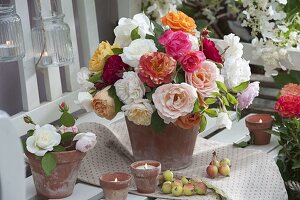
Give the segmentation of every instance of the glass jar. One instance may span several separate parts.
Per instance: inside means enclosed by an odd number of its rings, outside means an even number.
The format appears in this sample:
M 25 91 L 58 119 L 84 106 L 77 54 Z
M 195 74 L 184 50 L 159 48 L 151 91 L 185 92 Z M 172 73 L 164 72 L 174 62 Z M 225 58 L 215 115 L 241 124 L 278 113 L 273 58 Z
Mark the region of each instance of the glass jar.
M 25 56 L 25 52 L 23 34 L 21 20 L 19 16 L 16 13 L 14 6 L 6 5 L 2 4 L 1 6 L 0 4 L 0 62 L 14 61 L 22 58 Z
M 34 55 L 36 64 L 37 62 L 39 67 L 53 67 L 62 66 L 70 64 L 73 60 L 73 56 L 72 43 L 70 37 L 70 29 L 68 25 L 63 21 L 64 15 L 53 16 L 44 18 L 38 17 L 40 18 L 34 18 L 35 22 L 35 26 L 32 29 L 32 36 Z

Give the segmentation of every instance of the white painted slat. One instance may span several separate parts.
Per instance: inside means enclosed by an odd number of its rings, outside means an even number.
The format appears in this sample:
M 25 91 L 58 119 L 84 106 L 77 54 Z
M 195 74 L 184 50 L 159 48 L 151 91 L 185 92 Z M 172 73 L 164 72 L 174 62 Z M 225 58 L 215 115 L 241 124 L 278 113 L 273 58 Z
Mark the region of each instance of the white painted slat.
M 13 123 L 17 130 L 17 133 L 21 136 L 25 134 L 30 128 L 33 128 L 32 125 L 29 125 L 24 122 L 23 119 L 24 116 L 27 115 L 31 116 L 34 121 L 38 124 L 43 125 L 49 123 L 50 123 L 60 118 L 60 113 L 58 110 L 58 105 L 63 102 L 65 102 L 69 107 L 71 112 L 79 111 L 80 107 L 74 103 L 74 100 L 78 98 L 77 97 L 79 90 L 73 92 L 69 93 L 64 93 L 64 95 L 57 99 L 50 102 L 46 102 L 40 105 L 39 107 L 27 112 L 22 112 L 15 115 L 11 117 Z
M 20 78 L 21 89 L 22 95 L 23 110 L 32 110 L 40 105 L 39 93 L 37 81 L 37 77 L 35 69 L 33 54 L 33 50 L 31 36 L 31 30 L 29 25 L 30 23 L 28 7 L 27 1 L 16 0 L 15 3 L 17 13 L 20 17 L 22 21 L 23 34 L 25 47 L 25 56 L 23 60 L 18 62 Z
M 77 0 L 78 13 L 80 25 L 81 40 L 81 44 L 83 49 L 83 63 L 87 68 L 90 59 L 93 54 L 99 43 L 99 37 L 98 32 L 97 19 L 95 7 L 95 1 L 93 0 Z
M 118 0 L 118 14 L 119 18 L 124 17 L 128 18 L 132 18 L 133 16 L 134 15 L 141 12 L 141 6 L 142 0 Z
M 78 90 L 79 86 L 76 80 L 76 74 L 80 69 L 80 65 L 78 49 L 77 38 L 75 23 L 74 14 L 73 7 L 73 5 L 72 0 L 62 0 L 61 3 L 62 11 L 65 15 L 65 19 L 64 21 L 69 25 L 70 29 L 70 34 L 72 43 L 73 51 L 73 63 L 67 66 L 65 66 L 65 73 L 66 85 L 67 91 L 73 91 Z

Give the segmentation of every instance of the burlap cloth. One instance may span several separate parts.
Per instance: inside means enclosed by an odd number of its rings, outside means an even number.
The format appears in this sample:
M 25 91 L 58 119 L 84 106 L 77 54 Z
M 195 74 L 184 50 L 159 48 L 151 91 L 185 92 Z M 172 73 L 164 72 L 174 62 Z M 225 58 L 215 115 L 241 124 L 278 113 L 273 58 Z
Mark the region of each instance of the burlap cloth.
M 225 144 L 204 139 L 199 136 L 196 142 L 192 165 L 185 169 L 176 171 L 177 174 L 189 177 L 198 177 L 206 180 L 215 186 L 223 190 L 227 194 L 228 199 L 243 200 L 281 200 L 288 199 L 284 183 L 274 160 L 265 153 L 260 151 L 236 148 L 229 144 Z M 94 123 L 84 123 L 79 125 L 80 131 L 90 131 L 96 133 L 98 142 L 95 148 L 88 153 L 81 166 L 78 178 L 82 181 L 91 184 L 99 186 L 99 176 L 104 173 L 108 172 L 119 171 L 130 173 L 129 165 L 133 162 L 132 152 L 126 124 L 124 120 L 120 120 L 112 124 L 108 128 L 100 124 Z M 214 150 L 215 150 L 220 158 L 227 157 L 231 160 L 231 172 L 230 177 L 218 177 L 214 179 L 206 178 L 206 168 L 210 161 Z M 157 192 L 149 195 L 143 195 L 157 198 L 180 199 L 218 199 L 217 195 L 211 194 L 203 196 L 196 195 L 189 197 L 173 197 L 162 194 L 158 189 Z M 130 193 L 138 194 L 135 188 L 134 181 L 132 181 L 131 189 Z M 171 146 L 169 148 L 177 148 Z

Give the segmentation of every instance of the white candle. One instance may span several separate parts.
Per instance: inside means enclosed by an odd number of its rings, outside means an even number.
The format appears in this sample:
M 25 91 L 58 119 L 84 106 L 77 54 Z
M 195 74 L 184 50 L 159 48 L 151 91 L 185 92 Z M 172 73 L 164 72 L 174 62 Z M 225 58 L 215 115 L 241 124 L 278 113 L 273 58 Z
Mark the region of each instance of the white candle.
M 261 120 L 260 118 L 259 123 L 262 123 L 262 119 Z
M 152 169 L 157 168 L 155 166 L 145 163 L 147 164 L 136 167 L 136 169 L 143 169 L 147 170 L 148 169 Z
M 118 180 L 119 179 L 115 178 L 114 182 L 118 182 Z

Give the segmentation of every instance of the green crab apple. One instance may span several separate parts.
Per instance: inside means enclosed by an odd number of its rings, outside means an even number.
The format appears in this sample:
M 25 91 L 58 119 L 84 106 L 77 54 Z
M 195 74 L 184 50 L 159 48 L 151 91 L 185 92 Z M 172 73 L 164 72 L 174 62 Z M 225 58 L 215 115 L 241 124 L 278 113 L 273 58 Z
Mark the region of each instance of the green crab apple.
M 183 184 L 181 180 L 179 179 L 175 179 L 172 183 L 172 188 L 176 186 L 180 186 L 183 187 Z
M 167 181 L 163 183 L 162 188 L 162 192 L 166 194 L 170 194 L 172 191 L 172 183 L 169 181 Z
M 218 172 L 218 167 L 214 165 L 209 165 L 206 170 L 209 177 L 214 178 L 217 176 Z
M 217 158 L 216 152 L 214 150 L 212 160 L 210 163 L 210 165 L 215 165 L 217 167 L 221 166 L 220 165 L 220 164 Z
M 194 185 L 194 187 L 196 194 L 202 195 L 206 194 L 207 190 L 207 186 L 202 182 L 195 182 Z
M 230 174 L 230 168 L 227 164 L 223 164 L 218 168 L 218 172 L 223 176 L 229 176 Z
M 183 189 L 181 186 L 176 186 L 172 188 L 172 194 L 177 197 L 182 195 Z
M 194 185 L 189 183 L 189 184 L 184 185 L 183 188 L 183 194 L 187 196 L 189 196 L 193 195 L 194 189 Z
M 172 171 L 171 170 L 167 170 L 163 172 L 163 176 L 166 182 L 167 181 L 172 181 L 173 180 L 173 176 L 174 176 Z
M 225 158 L 220 161 L 220 165 L 225 164 L 227 164 L 229 167 L 231 164 L 231 163 L 229 159 L 227 158 Z
M 183 176 L 181 179 L 181 181 L 183 184 L 184 185 L 189 183 L 189 180 L 185 177 Z

